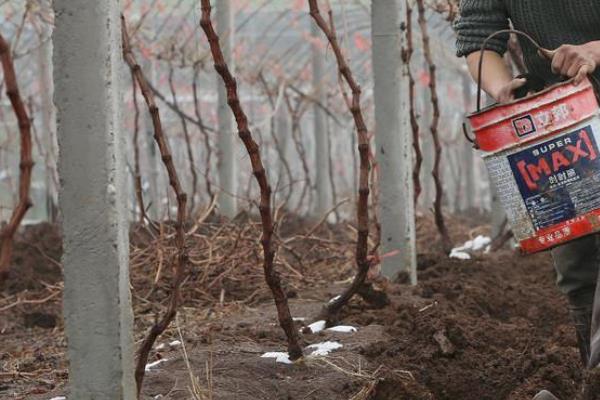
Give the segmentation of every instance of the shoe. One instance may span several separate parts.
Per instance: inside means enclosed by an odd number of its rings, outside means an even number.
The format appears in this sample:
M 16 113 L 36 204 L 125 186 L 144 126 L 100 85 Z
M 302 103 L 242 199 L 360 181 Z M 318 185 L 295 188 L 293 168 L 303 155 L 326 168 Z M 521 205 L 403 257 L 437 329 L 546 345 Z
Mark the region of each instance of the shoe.
M 570 309 L 571 318 L 573 322 L 576 332 L 578 346 L 582 363 L 583 366 L 587 366 L 590 358 L 591 329 L 592 309 L 592 305 L 576 307 L 571 306 Z
M 591 334 L 592 316 L 594 300 L 594 292 L 590 290 L 586 290 L 577 294 L 569 296 L 569 307 L 570 315 L 576 331 L 577 341 L 583 367 L 588 367 L 591 351 Z

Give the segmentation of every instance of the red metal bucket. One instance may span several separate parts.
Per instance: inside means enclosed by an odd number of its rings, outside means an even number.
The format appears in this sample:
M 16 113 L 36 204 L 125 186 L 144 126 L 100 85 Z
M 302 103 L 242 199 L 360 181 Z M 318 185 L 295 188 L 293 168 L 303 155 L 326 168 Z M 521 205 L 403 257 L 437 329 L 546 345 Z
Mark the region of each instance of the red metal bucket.
M 600 231 L 600 118 L 598 104 L 592 84 L 588 79 L 576 86 L 570 81 L 558 84 L 534 95 L 506 104 L 496 105 L 467 116 L 471 129 L 475 136 L 476 145 L 481 151 L 493 185 L 505 210 L 515 238 L 523 252 L 532 253 L 548 249 L 580 237 Z

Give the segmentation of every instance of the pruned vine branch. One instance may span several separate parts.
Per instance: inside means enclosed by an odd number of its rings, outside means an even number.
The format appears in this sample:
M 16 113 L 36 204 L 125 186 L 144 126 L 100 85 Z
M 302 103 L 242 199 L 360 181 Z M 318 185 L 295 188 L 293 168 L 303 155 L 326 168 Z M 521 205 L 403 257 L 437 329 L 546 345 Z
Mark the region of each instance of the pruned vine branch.
M 26 213 L 32 204 L 29 194 L 30 190 L 33 166 L 32 151 L 31 123 L 25 106 L 20 94 L 13 62 L 10 45 L 0 33 L 0 60 L 3 69 L 7 95 L 10 101 L 18 122 L 20 137 L 19 187 L 18 202 L 12 213 L 7 225 L 0 230 L 0 284 L 6 279 L 13 249 L 13 238 Z
M 413 146 L 415 157 L 415 162 L 413 172 L 414 196 L 414 202 L 417 203 L 422 190 L 420 179 L 420 174 L 423 161 L 423 157 L 420 144 L 420 133 L 419 124 L 417 118 L 415 96 L 415 80 L 410 66 L 414 49 L 412 17 L 413 8 L 408 0 L 406 2 L 406 35 L 407 47 L 405 52 L 403 53 L 404 61 L 407 65 L 409 85 L 409 103 L 410 121 L 413 138 Z
M 186 145 L 186 148 L 189 165 L 190 173 L 192 177 L 192 193 L 190 197 L 190 214 L 194 214 L 195 204 L 195 200 L 197 192 L 198 182 L 198 178 L 196 170 L 195 159 L 193 152 L 193 147 L 191 141 L 191 137 L 186 119 L 180 116 L 179 115 Z M 169 65 L 168 83 L 172 97 L 173 104 L 178 108 L 180 108 L 174 82 L 174 75 L 175 71 L 170 60 Z
M 139 221 L 142 225 L 148 219 L 144 202 L 140 162 L 140 153 L 139 148 L 140 112 L 138 103 L 137 84 L 135 80 L 135 77 L 132 72 L 132 100 L 134 108 L 134 132 L 132 140 L 134 155 L 134 183 L 136 199 L 140 213 Z
M 442 245 L 445 252 L 449 253 L 452 247 L 452 245 L 445 222 L 442 208 L 443 188 L 440 176 L 441 146 L 438 133 L 438 128 L 440 117 L 440 110 L 436 84 L 436 66 L 433 60 L 430 43 L 430 38 L 428 33 L 427 22 L 425 16 L 425 7 L 424 0 L 417 0 L 418 12 L 418 21 L 420 26 L 422 39 L 424 56 L 429 69 L 429 86 L 433 111 L 433 116 L 430 128 L 435 150 L 435 158 L 432 173 L 436 189 L 434 205 L 434 212 L 435 222 L 441 237 Z
M 358 141 L 358 148 L 360 160 L 359 165 L 359 181 L 357 211 L 357 239 L 355 253 L 355 259 L 358 271 L 349 287 L 345 289 L 341 295 L 325 306 L 323 317 L 331 323 L 346 303 L 364 286 L 371 264 L 368 257 L 369 215 L 368 207 L 369 199 L 369 172 L 371 167 L 369 155 L 369 138 L 360 103 L 361 89 L 354 77 L 343 54 L 338 41 L 331 8 L 328 12 L 328 22 L 320 12 L 317 0 L 308 0 L 310 14 L 317 25 L 327 38 L 335 56 L 341 78 L 350 88 L 352 95 L 351 99 L 347 99 L 347 103 L 354 120 Z
M 172 158 L 170 147 L 163 129 L 158 108 L 155 101 L 153 93 L 140 67 L 135 58 L 131 48 L 124 16 L 121 16 L 122 28 L 122 45 L 123 57 L 135 79 L 144 98 L 151 116 L 154 132 L 154 138 L 160 152 L 163 163 L 168 175 L 170 185 L 177 199 L 177 218 L 175 224 L 175 244 L 177 249 L 172 266 L 173 273 L 169 303 L 166 311 L 154 324 L 142 342 L 138 351 L 135 373 L 138 397 L 141 390 L 145 372 L 145 368 L 149 354 L 156 340 L 167 328 L 176 316 L 180 301 L 180 287 L 183 281 L 188 261 L 188 257 L 185 245 L 185 235 L 184 226 L 186 219 L 186 211 L 187 195 L 182 189 L 179 177 Z
M 291 360 L 301 359 L 303 353 L 298 341 L 298 334 L 288 306 L 287 297 L 282 287 L 279 276 L 274 268 L 275 249 L 273 242 L 274 225 L 271 204 L 271 196 L 272 192 L 265 169 L 262 162 L 259 146 L 255 141 L 249 128 L 248 120 L 239 100 L 236 80 L 232 75 L 226 62 L 219 42 L 219 38 L 213 27 L 211 19 L 211 5 L 210 0 L 201 0 L 202 15 L 200 24 L 207 38 L 214 61 L 214 68 L 221 77 L 225 85 L 227 94 L 228 104 L 236 120 L 239 137 L 242 141 L 248 153 L 252 167 L 253 174 L 260 188 L 260 202 L 259 209 L 261 217 L 262 227 L 263 267 L 266 281 L 272 292 L 277 310 L 279 322 L 288 339 L 288 353 Z

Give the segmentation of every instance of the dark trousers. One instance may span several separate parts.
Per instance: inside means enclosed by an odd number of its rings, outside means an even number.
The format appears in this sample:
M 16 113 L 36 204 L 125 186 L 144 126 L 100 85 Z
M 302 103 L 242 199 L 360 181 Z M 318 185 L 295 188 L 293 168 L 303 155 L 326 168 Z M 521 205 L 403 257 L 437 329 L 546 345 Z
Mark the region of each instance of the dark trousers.
M 552 254 L 557 275 L 557 285 L 561 291 L 573 301 L 579 298 L 588 298 L 594 294 L 597 279 L 600 261 L 600 234 L 595 234 L 581 238 L 558 247 L 552 250 Z

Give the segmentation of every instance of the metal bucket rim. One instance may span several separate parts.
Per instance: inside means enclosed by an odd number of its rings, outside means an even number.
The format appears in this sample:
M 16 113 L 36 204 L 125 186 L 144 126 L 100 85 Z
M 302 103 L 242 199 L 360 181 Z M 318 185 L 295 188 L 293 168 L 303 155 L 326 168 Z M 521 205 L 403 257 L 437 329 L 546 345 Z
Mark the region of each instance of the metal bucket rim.
M 571 124 L 564 126 L 558 130 L 550 132 L 546 134 L 540 136 L 534 137 L 528 141 L 519 142 L 515 142 L 507 146 L 491 151 L 480 151 L 480 157 L 485 159 L 494 156 L 502 155 L 502 153 L 510 152 L 512 150 L 519 147 L 528 146 L 537 144 L 546 140 L 551 136 L 555 135 L 559 135 L 571 130 L 575 127 L 586 123 L 599 114 L 600 112 L 595 113 L 587 116 Z
M 495 103 L 490 105 L 483 108 L 479 111 L 475 111 L 466 115 L 467 118 L 469 118 L 480 115 L 493 109 L 510 106 L 518 103 L 523 102 L 542 96 L 558 87 L 565 86 L 572 84 L 574 78 L 561 82 L 556 83 L 540 91 L 524 97 L 522 98 L 516 99 L 506 103 Z M 589 86 L 593 86 L 588 78 L 587 78 L 579 84 L 577 87 L 581 89 L 577 91 L 586 90 Z

